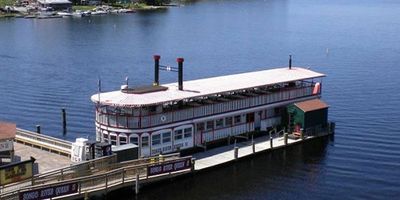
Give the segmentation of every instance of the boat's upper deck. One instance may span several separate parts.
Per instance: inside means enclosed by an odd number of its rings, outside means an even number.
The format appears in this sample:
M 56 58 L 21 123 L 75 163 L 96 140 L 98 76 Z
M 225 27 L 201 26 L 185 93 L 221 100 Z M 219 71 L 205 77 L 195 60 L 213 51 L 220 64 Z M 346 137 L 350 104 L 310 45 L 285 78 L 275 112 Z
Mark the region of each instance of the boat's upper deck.
M 100 97 L 100 103 L 103 105 L 107 105 L 127 107 L 135 107 L 160 104 L 168 102 L 205 96 L 230 92 L 282 83 L 324 77 L 325 75 L 308 69 L 297 67 L 293 67 L 290 69 L 286 67 L 267 70 L 252 72 L 230 75 L 187 81 L 184 82 L 183 90 L 178 90 L 178 83 L 165 84 L 161 86 L 168 88 L 165 90 L 136 94 L 123 92 L 121 90 L 96 94 L 91 97 L 92 102 L 98 103 Z

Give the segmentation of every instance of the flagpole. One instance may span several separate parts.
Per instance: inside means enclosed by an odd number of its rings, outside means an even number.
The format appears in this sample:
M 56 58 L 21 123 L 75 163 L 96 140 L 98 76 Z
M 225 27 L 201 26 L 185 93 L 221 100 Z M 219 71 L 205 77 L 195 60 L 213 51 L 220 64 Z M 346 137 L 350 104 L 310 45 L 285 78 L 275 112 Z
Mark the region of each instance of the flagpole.
M 101 86 L 101 80 L 99 76 L 98 81 L 98 103 L 100 106 L 100 100 Z

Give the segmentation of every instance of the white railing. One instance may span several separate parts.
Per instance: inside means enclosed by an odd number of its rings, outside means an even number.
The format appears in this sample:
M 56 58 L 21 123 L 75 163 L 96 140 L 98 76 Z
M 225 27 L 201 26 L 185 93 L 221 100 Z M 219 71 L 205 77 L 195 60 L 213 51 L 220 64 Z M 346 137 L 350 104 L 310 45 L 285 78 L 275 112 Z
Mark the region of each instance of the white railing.
M 15 190 L 5 192 L 0 194 L 0 199 L 5 200 L 10 200 L 19 199 L 21 192 L 39 190 L 45 188 L 53 188 L 60 185 L 64 185 L 70 183 L 76 183 L 78 187 L 77 192 L 71 195 L 79 196 L 80 194 L 103 190 L 111 189 L 115 186 L 119 186 L 130 182 L 137 181 L 134 179 L 138 178 L 142 181 L 144 180 L 159 179 L 164 176 L 170 176 L 171 173 L 165 173 L 153 176 L 148 176 L 147 170 L 149 166 L 165 163 L 171 163 L 179 161 L 184 161 L 188 159 L 192 160 L 192 156 L 182 157 L 177 157 L 174 155 L 161 160 L 158 158 L 153 158 L 128 162 L 124 164 L 121 163 L 106 170 L 93 174 L 88 174 L 67 179 L 59 179 L 54 182 L 54 179 L 38 185 L 20 188 L 16 188 Z M 187 173 L 192 172 L 193 168 L 178 170 L 172 173 Z M 59 175 L 63 177 L 63 174 Z
M 124 126 L 119 128 L 145 128 L 189 119 L 201 117 L 232 111 L 278 102 L 293 99 L 314 95 L 312 86 L 303 87 L 287 90 L 272 92 L 268 94 L 264 94 L 251 97 L 244 97 L 240 99 L 232 99 L 228 101 L 221 102 L 212 104 L 212 103 L 190 108 L 157 114 L 147 116 L 137 117 L 129 117 L 129 126 Z M 98 117 L 99 122 L 102 124 L 109 124 L 110 119 L 105 119 L 108 117 Z M 116 123 L 111 123 L 110 125 L 115 127 Z M 122 118 L 127 119 L 123 116 L 119 116 Z M 137 120 L 133 119 L 137 118 Z
M 26 144 L 43 149 L 47 149 L 51 152 L 59 153 L 58 154 L 70 157 L 71 155 L 72 142 L 71 142 L 53 137 L 40 134 L 30 131 L 25 130 L 18 128 L 17 128 L 15 140 L 20 143 Z

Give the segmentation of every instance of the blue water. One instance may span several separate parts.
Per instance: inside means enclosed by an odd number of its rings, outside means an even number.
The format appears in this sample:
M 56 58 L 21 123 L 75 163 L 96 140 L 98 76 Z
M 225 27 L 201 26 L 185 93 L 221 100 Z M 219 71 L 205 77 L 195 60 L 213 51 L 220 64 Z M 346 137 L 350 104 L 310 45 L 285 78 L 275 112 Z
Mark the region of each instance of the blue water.
M 294 65 L 307 67 L 328 74 L 323 83 L 323 99 L 330 104 L 330 119 L 337 122 L 335 141 L 323 141 L 257 157 L 190 178 L 176 180 L 145 189 L 138 199 L 398 199 L 400 194 L 400 78 L 400 2 L 395 0 L 295 0 L 209 0 L 192 3 L 162 11 L 140 12 L 131 15 L 94 17 L 78 19 L 54 19 L 48 20 L 0 19 L 0 119 L 16 122 L 19 127 L 32 130 L 40 123 L 45 134 L 72 140 L 76 137 L 94 137 L 94 107 L 88 98 L 97 91 L 97 79 L 101 78 L 103 91 L 117 90 L 127 75 L 130 79 L 130 85 L 141 85 L 153 82 L 152 54 L 161 54 L 161 64 L 175 65 L 176 57 L 185 57 L 185 80 L 286 66 L 289 53 L 294 55 Z M 67 108 L 68 134 L 62 137 L 61 107 Z M 161 73 L 161 83 L 176 82 L 176 74 Z

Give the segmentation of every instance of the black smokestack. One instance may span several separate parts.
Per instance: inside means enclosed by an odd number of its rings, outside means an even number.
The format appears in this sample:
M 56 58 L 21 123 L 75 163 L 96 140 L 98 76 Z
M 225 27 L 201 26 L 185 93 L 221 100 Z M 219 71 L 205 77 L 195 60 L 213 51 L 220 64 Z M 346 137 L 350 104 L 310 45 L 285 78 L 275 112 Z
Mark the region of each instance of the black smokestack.
M 154 85 L 158 86 L 159 84 L 159 65 L 160 55 L 155 55 L 153 56 L 154 58 L 154 81 L 153 85 Z
M 292 55 L 289 55 L 289 69 L 293 68 L 292 67 Z
M 178 78 L 179 90 L 183 90 L 183 65 L 184 59 L 182 58 L 177 58 L 178 66 Z

